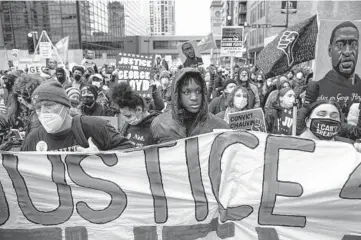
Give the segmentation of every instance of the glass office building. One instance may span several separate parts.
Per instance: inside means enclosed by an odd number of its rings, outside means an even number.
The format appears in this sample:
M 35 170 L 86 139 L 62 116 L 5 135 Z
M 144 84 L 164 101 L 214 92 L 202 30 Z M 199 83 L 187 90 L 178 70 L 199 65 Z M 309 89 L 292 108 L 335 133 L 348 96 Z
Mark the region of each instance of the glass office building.
M 94 0 L 82 1 L 65 1 L 0 1 L 0 8 L 5 48 L 10 49 L 14 48 L 23 49 L 27 49 L 27 34 L 30 32 L 37 32 L 39 37 L 42 30 L 46 31 L 54 44 L 64 37 L 69 36 L 69 49 L 89 49 L 95 51 L 96 57 L 100 57 L 103 53 L 107 53 L 108 57 L 115 56 L 123 48 L 123 44 L 125 33 L 125 24 L 124 5 L 118 1 L 98 1 Z

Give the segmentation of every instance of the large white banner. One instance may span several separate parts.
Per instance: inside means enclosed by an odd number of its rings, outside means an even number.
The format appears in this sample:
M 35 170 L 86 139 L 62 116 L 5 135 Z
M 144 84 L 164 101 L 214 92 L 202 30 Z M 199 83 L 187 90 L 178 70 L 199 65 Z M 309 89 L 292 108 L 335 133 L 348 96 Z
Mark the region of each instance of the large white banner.
M 154 240 L 194 239 L 261 240 L 334 240 L 361 239 L 361 179 L 360 156 L 350 144 L 334 142 L 318 142 L 292 137 L 267 135 L 263 133 L 238 131 L 230 131 L 222 133 L 213 133 L 162 145 L 125 152 L 88 154 L 80 153 L 3 153 L 0 168 L 0 240 L 40 240 L 117 240 L 121 239 Z

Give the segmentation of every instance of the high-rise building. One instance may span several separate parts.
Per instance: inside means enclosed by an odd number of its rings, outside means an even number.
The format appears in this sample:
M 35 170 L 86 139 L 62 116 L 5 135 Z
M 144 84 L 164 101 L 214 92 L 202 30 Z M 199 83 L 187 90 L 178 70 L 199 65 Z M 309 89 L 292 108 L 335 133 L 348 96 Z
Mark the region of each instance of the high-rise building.
M 211 30 L 214 35 L 219 36 L 221 35 L 222 19 L 222 10 L 223 4 L 222 6 L 222 1 L 213 0 L 210 7 L 211 13 Z
M 150 21 L 151 35 L 175 35 L 175 0 L 150 0 Z
M 99 1 L 93 0 L 81 1 L 69 0 L 67 1 L 4 1 L 0 2 L 0 6 L 3 36 L 4 45 L 6 49 L 10 49 L 14 48 L 21 49 L 27 49 L 27 36 L 28 32 L 37 32 L 39 37 L 43 29 L 46 31 L 54 44 L 64 37 L 69 36 L 69 49 L 90 49 L 95 51 L 96 57 L 100 57 L 104 51 L 110 57 L 117 54 L 120 48 L 124 47 L 123 43 L 125 34 L 124 23 L 124 6 L 120 2 L 114 1 Z
M 125 18 L 125 34 L 126 36 L 130 36 L 149 35 L 150 33 L 150 28 L 149 5 L 149 0 L 143 0 L 139 1 L 131 0 L 122 0 L 120 1 L 124 4 Z

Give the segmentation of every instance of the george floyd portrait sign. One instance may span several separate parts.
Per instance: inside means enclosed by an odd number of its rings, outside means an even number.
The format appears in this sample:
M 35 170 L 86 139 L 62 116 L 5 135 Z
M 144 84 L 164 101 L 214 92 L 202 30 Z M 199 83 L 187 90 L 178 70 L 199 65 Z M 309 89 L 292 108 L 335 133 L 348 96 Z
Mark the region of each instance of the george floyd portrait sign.
M 314 80 L 318 81 L 319 86 L 318 100 L 333 100 L 339 103 L 340 106 L 348 109 L 352 103 L 359 103 L 361 100 L 361 82 L 360 78 L 361 68 L 361 64 L 358 58 L 359 52 L 359 39 L 361 28 L 361 21 L 320 20 L 319 25 L 318 40 L 317 38 L 314 78 Z
M 178 45 L 178 51 L 180 55 L 181 59 L 182 62 L 184 67 L 197 67 L 198 65 L 202 65 L 203 63 L 202 57 L 199 51 L 196 41 L 189 41 L 182 44 Z

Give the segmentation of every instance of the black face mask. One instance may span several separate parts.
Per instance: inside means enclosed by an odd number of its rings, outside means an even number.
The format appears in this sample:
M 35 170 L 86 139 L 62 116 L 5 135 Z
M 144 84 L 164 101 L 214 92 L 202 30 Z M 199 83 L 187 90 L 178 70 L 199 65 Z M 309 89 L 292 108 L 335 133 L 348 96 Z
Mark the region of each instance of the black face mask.
M 74 79 L 77 81 L 79 81 L 81 78 L 81 76 L 79 75 L 74 75 Z
M 82 96 L 81 99 L 82 103 L 86 105 L 87 106 L 91 106 L 95 101 L 94 97 L 92 96 Z
M 61 74 L 57 75 L 58 82 L 59 81 L 62 85 L 65 81 L 65 79 L 64 75 L 59 75 Z
M 310 130 L 315 136 L 321 140 L 330 140 L 334 138 L 337 135 L 341 128 L 341 123 L 338 121 L 330 119 L 318 118 L 312 118 L 311 121 Z

